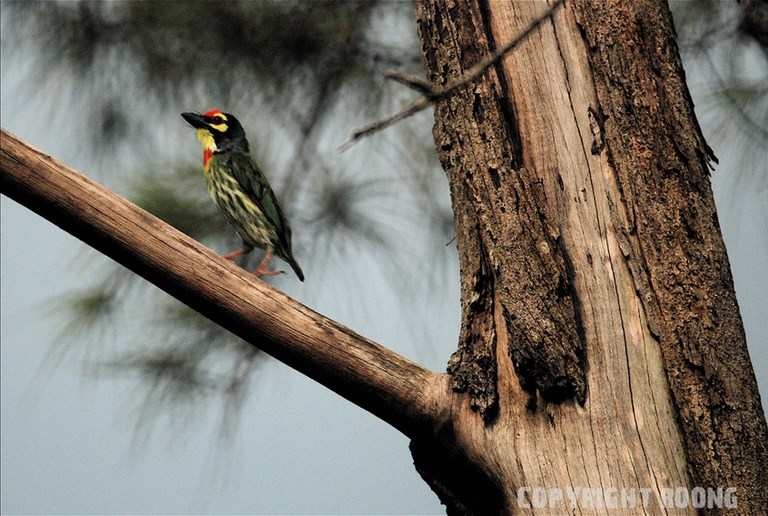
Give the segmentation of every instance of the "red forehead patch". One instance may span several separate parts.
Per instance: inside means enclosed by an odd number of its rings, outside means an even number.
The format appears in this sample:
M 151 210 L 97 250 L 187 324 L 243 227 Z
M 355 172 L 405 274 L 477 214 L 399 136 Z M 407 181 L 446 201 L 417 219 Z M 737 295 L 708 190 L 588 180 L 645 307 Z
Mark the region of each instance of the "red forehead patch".
M 211 117 L 217 114 L 222 114 L 222 110 L 221 112 L 219 109 L 212 109 L 208 111 L 204 113 L 203 112 L 203 116 Z

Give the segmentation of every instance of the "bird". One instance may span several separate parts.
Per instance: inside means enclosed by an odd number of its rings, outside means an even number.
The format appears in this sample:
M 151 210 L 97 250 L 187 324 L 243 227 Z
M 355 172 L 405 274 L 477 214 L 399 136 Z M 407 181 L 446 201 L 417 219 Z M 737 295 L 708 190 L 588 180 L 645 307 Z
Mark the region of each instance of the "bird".
M 204 113 L 186 112 L 181 114 L 182 118 L 196 130 L 196 135 L 203 148 L 203 169 L 210 195 L 229 222 L 235 227 L 243 242 L 243 248 L 230 252 L 222 257 L 232 260 L 248 253 L 257 247 L 267 251 L 254 272 L 256 276 L 275 276 L 285 271 L 269 270 L 269 264 L 274 254 L 289 264 L 299 279 L 304 282 L 304 273 L 291 252 L 291 230 L 265 175 L 250 155 L 249 144 L 243 127 L 235 116 L 217 109 L 212 109 Z

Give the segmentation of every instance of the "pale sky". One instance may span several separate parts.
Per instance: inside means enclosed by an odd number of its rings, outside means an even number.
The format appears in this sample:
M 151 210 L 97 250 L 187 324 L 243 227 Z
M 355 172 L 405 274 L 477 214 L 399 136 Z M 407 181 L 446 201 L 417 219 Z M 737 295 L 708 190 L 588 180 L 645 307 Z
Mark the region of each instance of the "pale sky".
M 36 215 L 4 197 L 0 203 L 1 269 L 1 443 L 0 508 L 3 514 L 211 513 L 316 514 L 444 514 L 441 504 L 413 468 L 406 438 L 384 423 L 317 384 L 271 359 L 255 375 L 235 441 L 225 445 L 215 437 L 220 406 L 205 404 L 197 415 L 184 421 L 161 417 L 150 439 L 136 441 L 136 378 L 90 378 L 81 367 L 87 358 L 76 350 L 57 366 L 45 360 L 58 336 L 62 321 L 45 315 L 56 295 L 88 283 L 91 271 L 77 260 L 83 244 Z M 459 315 L 456 261 L 450 259 L 437 303 L 416 329 L 409 312 L 423 309 L 423 300 L 398 298 L 380 274 L 370 273 L 370 255 L 355 264 L 341 264 L 323 280 L 344 285 L 322 296 L 304 286 L 285 282 L 280 286 L 317 310 L 435 370 L 442 370 L 457 340 Z M 713 174 L 716 199 L 751 353 L 765 407 L 768 394 L 768 273 L 768 193 L 764 158 L 752 161 L 763 170 L 743 170 L 738 133 L 714 134 L 712 124 L 703 123 L 709 142 L 722 162 Z M 25 65 L 4 55 L 2 61 L 0 125 L 73 167 L 89 174 L 106 165 L 82 153 L 77 136 L 62 122 L 79 115 L 76 105 L 55 105 L 56 119 L 50 122 L 36 104 L 26 102 L 30 85 L 21 84 L 14 71 Z M 187 111 L 195 106 L 172 106 L 166 126 L 172 138 L 183 143 L 183 152 L 198 153 L 197 144 L 175 112 Z M 697 108 L 706 103 L 706 71 L 687 63 L 689 80 Z M 356 267 L 366 285 L 346 285 L 350 267 Z M 701 118 L 705 122 L 725 115 L 716 111 Z M 137 321 L 134 338 L 142 336 L 142 321 Z M 110 346 L 110 334 L 95 346 Z M 355 159 L 366 158 L 364 146 Z

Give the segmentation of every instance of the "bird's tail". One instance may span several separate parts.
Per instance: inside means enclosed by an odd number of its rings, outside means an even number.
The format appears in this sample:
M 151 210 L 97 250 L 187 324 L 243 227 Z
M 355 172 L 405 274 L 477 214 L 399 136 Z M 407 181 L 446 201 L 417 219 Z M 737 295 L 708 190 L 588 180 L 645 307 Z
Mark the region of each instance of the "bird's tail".
M 304 276 L 303 272 L 301 268 L 292 255 L 288 255 L 286 260 L 296 274 L 300 281 L 304 282 Z

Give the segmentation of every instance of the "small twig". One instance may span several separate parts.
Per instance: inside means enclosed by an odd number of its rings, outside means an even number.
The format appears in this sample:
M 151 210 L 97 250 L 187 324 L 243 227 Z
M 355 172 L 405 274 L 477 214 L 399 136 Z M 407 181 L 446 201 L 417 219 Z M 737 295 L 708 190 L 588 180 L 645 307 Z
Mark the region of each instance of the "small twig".
M 419 77 L 406 74 L 397 70 L 389 70 L 384 73 L 385 78 L 398 82 L 417 91 L 426 97 L 432 97 L 436 92 L 431 83 L 425 79 Z
M 343 152 L 364 137 L 384 129 L 427 108 L 433 103 L 448 96 L 458 89 L 470 83 L 483 74 L 486 70 L 500 61 L 503 57 L 526 39 L 544 22 L 554 15 L 557 9 L 563 5 L 564 0 L 557 0 L 547 11 L 530 22 L 517 36 L 473 66 L 457 79 L 449 82 L 444 87 L 436 86 L 422 78 L 408 75 L 398 71 L 389 71 L 385 73 L 385 77 L 400 83 L 421 93 L 422 97 L 393 115 L 365 126 L 354 131 L 346 142 L 339 147 L 339 151 Z
M 370 134 L 377 132 L 417 113 L 428 107 L 432 102 L 431 98 L 424 96 L 397 113 L 389 117 L 372 123 L 354 131 L 349 139 L 338 148 L 342 153 L 362 138 Z

